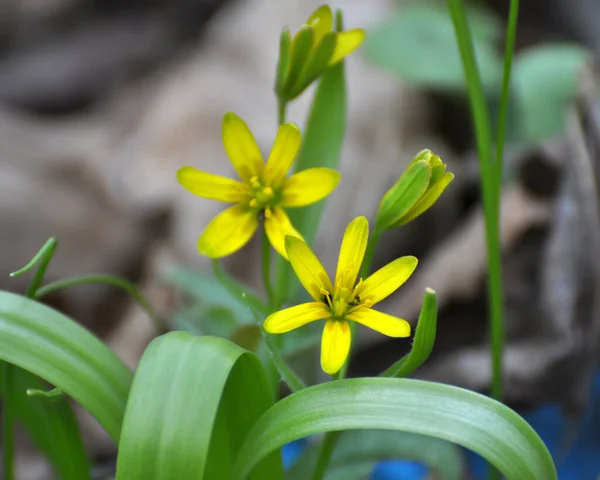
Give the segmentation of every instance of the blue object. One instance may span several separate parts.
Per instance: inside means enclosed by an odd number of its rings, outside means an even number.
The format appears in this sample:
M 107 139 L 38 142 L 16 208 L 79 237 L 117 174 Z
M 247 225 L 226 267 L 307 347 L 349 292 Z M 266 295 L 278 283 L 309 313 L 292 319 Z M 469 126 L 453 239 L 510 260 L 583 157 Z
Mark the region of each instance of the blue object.
M 422 464 L 417 462 L 398 460 L 387 460 L 377 464 L 372 473 L 371 480 L 425 480 L 428 476 L 428 468 Z
M 282 446 L 282 460 L 284 468 L 286 469 L 290 468 L 293 464 L 299 457 L 305 448 L 307 444 L 307 439 L 301 439 Z
M 597 373 L 591 387 L 590 406 L 579 422 L 570 421 L 556 405 L 545 405 L 532 412 L 521 414 L 540 436 L 547 446 L 554 459 L 557 468 L 559 480 L 597 480 L 600 474 L 600 373 Z M 483 459 L 474 453 L 467 451 L 467 463 L 473 479 L 480 480 L 486 479 L 487 467 Z

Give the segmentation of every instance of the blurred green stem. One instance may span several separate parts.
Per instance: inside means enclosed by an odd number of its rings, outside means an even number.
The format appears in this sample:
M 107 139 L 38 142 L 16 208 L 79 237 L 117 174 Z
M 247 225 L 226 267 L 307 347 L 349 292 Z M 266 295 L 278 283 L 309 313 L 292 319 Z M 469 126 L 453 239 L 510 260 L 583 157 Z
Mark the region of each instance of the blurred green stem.
M 479 72 L 477 66 L 472 39 L 465 11 L 461 0 L 447 0 L 454 27 L 466 78 L 477 141 L 477 146 L 480 165 L 484 212 L 485 216 L 486 244 L 488 259 L 488 290 L 491 338 L 492 372 L 492 396 L 499 401 L 502 397 L 502 368 L 504 333 L 502 276 L 499 231 L 499 198 L 501 177 L 499 173 L 501 169 L 492 158 L 492 131 L 489 112 Z
M 324 436 L 313 473 L 312 480 L 322 480 L 324 477 L 330 461 L 330 458 L 341 433 L 341 431 L 335 431 L 333 432 L 327 432 Z
M 278 125 L 282 125 L 285 121 L 287 105 L 287 101 L 280 98 L 278 98 Z
M 271 309 L 273 308 L 274 298 L 273 291 L 271 283 L 271 262 L 270 258 L 271 248 L 267 234 L 266 229 L 263 224 L 262 235 L 262 276 L 264 285 L 268 300 L 268 304 Z
M 78 285 L 103 283 L 114 286 L 123 290 L 131 296 L 146 312 L 153 323 L 158 334 L 163 334 L 169 331 L 166 323 L 139 289 L 132 283 L 122 278 L 116 276 L 103 274 L 93 274 L 82 276 L 69 278 L 47 284 L 35 292 L 35 298 L 39 299 L 53 292 Z
M 7 362 L 3 362 L 2 366 L 3 372 L 3 411 L 2 415 L 3 421 L 3 435 L 2 439 L 3 455 L 3 480 L 14 480 L 14 432 L 13 427 L 14 407 L 12 404 L 12 384 L 13 376 L 17 373 L 17 368 Z M 30 270 L 39 261 L 39 265 L 27 290 L 25 296 L 31 299 L 35 298 L 36 293 L 44 277 L 47 268 L 57 247 L 57 241 L 53 236 L 44 245 L 27 265 L 18 271 L 11 274 L 11 276 L 17 276 Z

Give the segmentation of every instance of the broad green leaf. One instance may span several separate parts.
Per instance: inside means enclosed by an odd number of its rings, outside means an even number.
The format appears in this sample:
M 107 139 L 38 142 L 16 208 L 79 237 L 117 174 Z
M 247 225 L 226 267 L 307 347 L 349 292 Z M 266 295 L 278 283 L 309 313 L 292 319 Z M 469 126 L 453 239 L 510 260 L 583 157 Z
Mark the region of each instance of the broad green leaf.
M 421 198 L 427 190 L 432 172 L 432 168 L 427 161 L 422 160 L 411 164 L 383 197 L 379 206 L 376 218 L 376 229 L 382 231 L 392 228 L 400 221 Z
M 70 405 L 65 397 L 61 395 L 51 398 L 33 395 L 27 395 L 27 390 L 31 389 L 40 390 L 48 390 L 48 385 L 43 380 L 24 370 L 16 369 L 11 383 L 12 387 L 13 403 L 17 421 L 23 426 L 37 447 L 41 450 L 51 463 L 57 478 L 64 480 L 84 480 L 90 478 L 90 469 L 79 431 L 78 425 Z
M 413 84 L 436 89 L 465 91 L 466 87 L 464 74 L 451 20 L 443 2 L 436 2 L 419 0 L 402 7 L 394 16 L 369 32 L 364 44 L 364 51 L 369 60 L 396 74 L 404 80 Z M 502 61 L 496 49 L 495 43 L 501 34 L 502 27 L 496 18 L 484 9 L 469 9 L 469 18 L 473 36 L 473 41 L 484 87 L 497 87 L 502 77 Z
M 516 58 L 513 69 L 514 84 L 516 91 L 521 124 L 520 133 L 520 140 L 533 141 L 540 141 L 554 136 L 564 131 L 568 108 L 577 93 L 578 81 L 578 74 L 585 63 L 592 58 L 590 52 L 576 45 L 557 44 L 536 46 L 521 52 Z
M 154 340 L 143 355 L 133 382 L 124 420 L 117 463 L 117 480 L 222 479 L 228 478 L 235 457 L 243 441 L 256 421 L 273 403 L 272 393 L 260 362 L 253 354 L 226 340 L 214 337 L 196 337 L 184 332 L 172 332 Z M 260 460 L 252 479 L 282 479 L 282 466 L 278 453 L 270 453 Z
M 376 429 L 395 430 L 421 434 L 452 442 L 476 452 L 495 466 L 510 480 L 556 480 L 556 471 L 549 452 L 535 431 L 516 413 L 500 403 L 476 393 L 452 386 L 409 379 L 387 378 L 362 378 L 341 380 L 310 387 L 283 399 L 263 415 L 250 432 L 236 461 L 232 476 L 233 480 L 242 480 L 251 472 L 256 464 L 286 443 L 315 434 L 332 431 L 360 429 Z
M 309 168 L 320 167 L 337 168 L 341 154 L 346 124 L 346 88 L 344 62 L 342 61 L 323 74 L 316 90 L 303 136 L 301 149 L 295 164 L 296 171 L 301 171 Z M 305 207 L 287 210 L 293 224 L 302 234 L 306 242 L 310 245 L 314 242 L 325 204 L 325 200 Z M 288 262 L 281 257 L 277 259 L 277 274 L 276 297 L 281 303 L 284 299 L 292 297 L 299 285 Z M 338 13 L 337 31 L 341 30 L 341 19 Z
M 427 359 L 432 351 L 436 336 L 437 322 L 437 298 L 435 292 L 430 289 L 426 289 L 423 305 L 420 313 L 415 333 L 411 351 L 395 363 L 380 375 L 387 377 L 405 377 L 409 375 L 419 368 Z
M 0 291 L 0 359 L 24 369 L 51 383 L 73 398 L 92 414 L 114 440 L 118 441 L 126 402 L 132 377 L 131 372 L 115 354 L 90 332 L 62 314 L 37 302 L 15 294 Z
M 459 480 L 463 479 L 462 453 L 460 449 L 451 443 L 431 437 L 406 432 L 375 430 L 355 430 L 342 433 L 330 461 L 325 480 L 362 480 L 370 478 L 370 474 L 377 462 L 386 459 L 401 459 L 417 461 L 422 463 L 435 473 L 435 478 L 442 480 Z M 285 480 L 303 480 L 309 478 L 314 468 L 320 445 L 316 444 L 310 448 L 294 463 Z

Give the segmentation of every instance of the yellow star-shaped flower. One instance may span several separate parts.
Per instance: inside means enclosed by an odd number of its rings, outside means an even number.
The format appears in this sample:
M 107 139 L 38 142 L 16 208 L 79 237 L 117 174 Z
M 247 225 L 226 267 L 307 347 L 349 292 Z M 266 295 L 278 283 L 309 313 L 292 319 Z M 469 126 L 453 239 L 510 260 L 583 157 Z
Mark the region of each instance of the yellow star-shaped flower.
M 285 333 L 316 320 L 326 320 L 321 347 L 321 367 L 327 373 L 332 375 L 339 371 L 348 356 L 351 342 L 351 335 L 349 321 L 357 322 L 390 337 L 406 337 L 410 335 L 410 326 L 407 321 L 372 309 L 374 305 L 387 297 L 401 286 L 414 271 L 417 265 L 417 259 L 412 256 L 401 257 L 380 269 L 364 280 L 356 280 L 362 264 L 367 244 L 369 232 L 368 220 L 364 217 L 357 217 L 348 226 L 342 240 L 334 285 L 330 280 L 320 261 L 310 249 L 301 239 L 289 236 L 284 241 L 289 260 L 301 283 L 315 301 L 288 308 L 274 313 L 265 319 L 264 328 L 269 333 L 276 334 Z
M 319 201 L 331 193 L 340 181 L 340 175 L 337 171 L 326 168 L 311 168 L 286 177 L 297 155 L 301 142 L 301 135 L 297 126 L 292 123 L 285 123 L 279 127 L 271 152 L 265 165 L 258 146 L 251 132 L 244 121 L 233 113 L 226 113 L 223 120 L 222 134 L 225 151 L 242 181 L 210 174 L 188 166 L 178 169 L 177 176 L 179 183 L 189 191 L 201 197 L 235 204 L 218 215 L 209 223 L 200 236 L 197 246 L 200 253 L 213 258 L 220 258 L 231 254 L 242 248 L 251 238 L 262 221 L 269 240 L 274 249 L 287 259 L 284 240 L 287 235 L 302 238 L 300 234 L 293 226 L 284 208 L 305 206 Z

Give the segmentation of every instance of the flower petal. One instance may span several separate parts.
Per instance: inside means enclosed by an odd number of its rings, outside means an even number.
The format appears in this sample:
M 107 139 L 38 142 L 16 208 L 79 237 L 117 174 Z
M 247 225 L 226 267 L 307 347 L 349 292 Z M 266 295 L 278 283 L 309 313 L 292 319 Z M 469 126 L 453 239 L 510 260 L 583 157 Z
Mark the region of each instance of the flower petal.
M 416 257 L 410 256 L 404 256 L 393 261 L 372 274 L 357 287 L 356 294 L 359 295 L 362 303 L 368 300 L 374 304 L 382 300 L 398 289 L 412 274 L 417 267 L 418 261 Z
M 285 240 L 285 246 L 289 261 L 298 278 L 308 293 L 317 301 L 322 301 L 323 294 L 320 290 L 325 290 L 331 294 L 333 289 L 331 282 L 322 264 L 305 242 L 299 238 L 288 236 Z
M 191 167 L 187 166 L 180 168 L 177 172 L 177 180 L 183 187 L 192 193 L 201 197 L 226 202 L 239 202 L 245 199 L 247 195 L 244 191 L 244 184 L 238 181 L 204 172 Z
M 369 227 L 367 219 L 361 216 L 354 219 L 348 226 L 345 231 L 340 250 L 337 267 L 335 282 L 336 290 L 346 287 L 350 292 L 353 290 L 356 278 L 360 270 L 366 249 L 369 232 Z
M 362 29 L 354 29 L 338 33 L 336 39 L 336 45 L 332 56 L 329 62 L 330 66 L 338 62 L 358 48 L 365 38 L 365 31 Z
M 306 303 L 282 310 L 276 312 L 268 316 L 264 323 L 264 328 L 266 332 L 273 334 L 285 333 L 317 320 L 327 319 L 331 317 L 331 312 L 322 302 L 313 302 L 311 303 Z
M 322 337 L 321 350 L 321 366 L 324 372 L 330 375 L 337 373 L 341 368 L 346 360 L 350 349 L 351 341 L 351 335 L 349 323 L 343 320 L 328 320 L 325 325 Z
M 294 123 L 285 123 L 278 128 L 274 144 L 265 167 L 264 178 L 266 184 L 272 186 L 278 186 L 285 177 L 296 157 L 301 143 L 301 134 L 299 129 Z
M 378 332 L 391 337 L 398 338 L 410 336 L 411 329 L 410 325 L 406 320 L 368 308 L 360 307 L 354 311 L 346 315 L 345 318 L 359 323 Z
M 229 255 L 242 248 L 251 238 L 258 226 L 258 222 L 256 212 L 248 209 L 245 205 L 239 204 L 225 210 L 215 217 L 206 227 L 200 237 L 197 244 L 198 251 L 202 254 L 214 258 L 218 258 Z
M 405 216 L 393 226 L 403 225 L 411 221 L 429 209 L 439 198 L 448 185 L 453 181 L 454 173 L 446 172 L 441 177 L 421 198 Z
M 281 205 L 285 207 L 299 207 L 308 205 L 316 202 L 324 198 L 332 192 L 340 181 L 341 174 L 333 169 L 325 168 L 310 168 L 295 174 L 285 180 L 283 185 Z
M 314 31 L 314 45 L 318 45 L 323 37 L 329 32 L 331 32 L 333 27 L 333 14 L 330 5 L 323 5 L 313 12 L 305 24 L 311 26 Z
M 276 251 L 285 258 L 287 259 L 287 254 L 285 250 L 285 238 L 287 235 L 303 239 L 302 235 L 294 228 L 288 216 L 282 208 L 275 208 L 270 210 L 270 215 L 264 219 L 264 223 L 268 239 L 271 244 Z
M 249 180 L 251 177 L 261 175 L 263 168 L 263 162 L 260 150 L 251 132 L 246 124 L 242 119 L 232 112 L 229 112 L 224 115 L 222 126 L 222 135 L 224 147 L 227 154 L 235 169 L 243 180 Z

